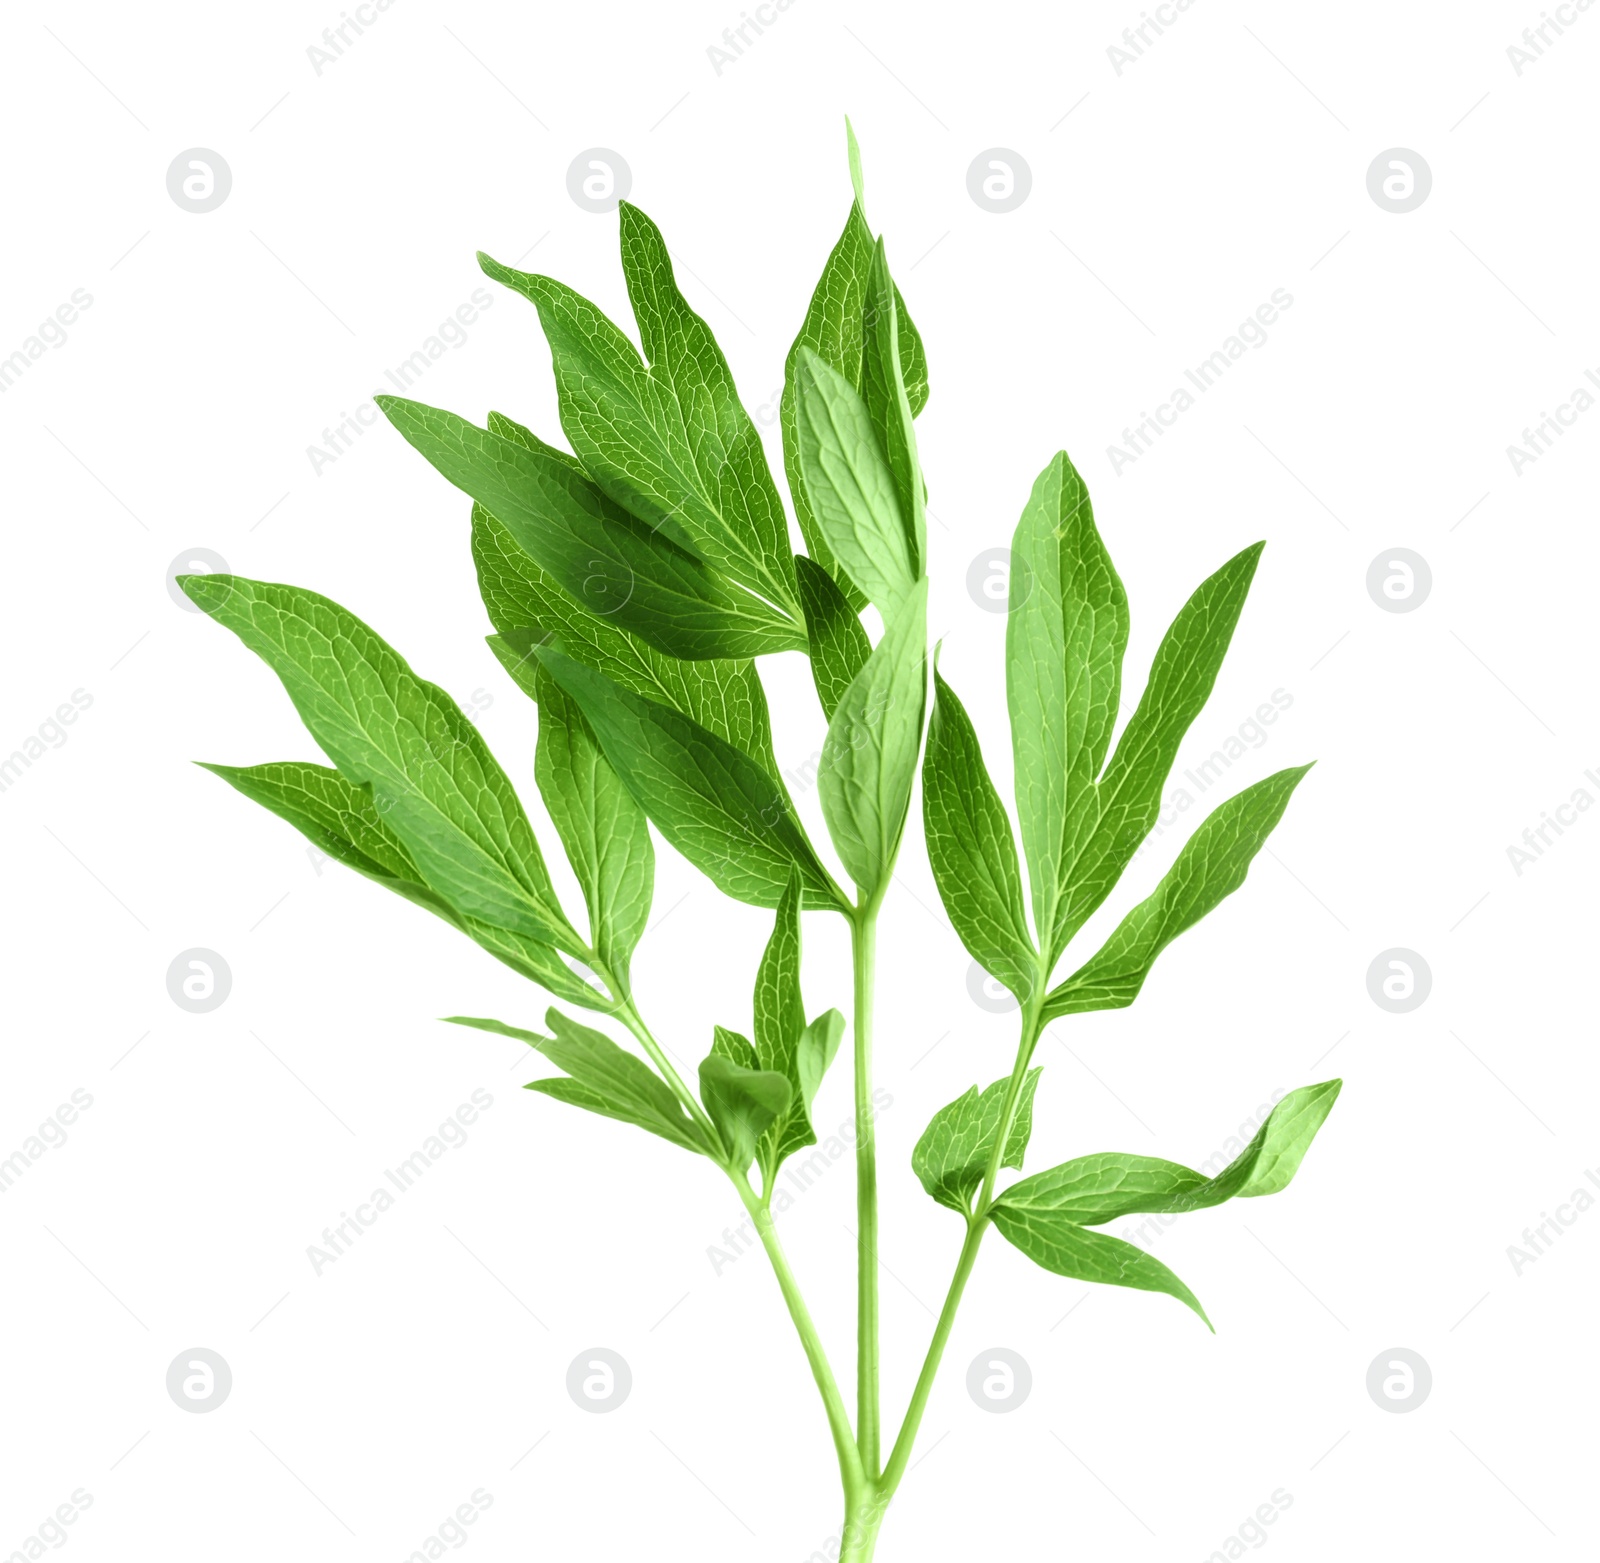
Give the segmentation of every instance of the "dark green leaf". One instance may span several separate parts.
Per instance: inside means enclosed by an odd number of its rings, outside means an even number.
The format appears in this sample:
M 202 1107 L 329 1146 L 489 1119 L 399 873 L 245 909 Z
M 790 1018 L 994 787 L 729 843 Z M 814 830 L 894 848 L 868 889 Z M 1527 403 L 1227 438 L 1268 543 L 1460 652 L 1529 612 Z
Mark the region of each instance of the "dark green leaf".
M 610 617 L 597 615 L 581 607 L 515 543 L 508 530 L 481 506 L 473 506 L 473 549 L 483 599 L 503 644 L 494 647 L 497 656 L 523 689 L 532 695 L 533 646 L 553 641 L 567 654 L 639 694 L 679 710 L 747 754 L 777 777 L 767 702 L 753 662 L 747 658 L 683 660 L 661 652 Z
M 1133 1002 L 1161 951 L 1242 884 L 1251 862 L 1282 815 L 1298 782 L 1311 769 L 1309 765 L 1282 770 L 1225 801 L 1198 827 L 1155 892 L 1128 914 L 1102 947 L 1086 964 L 1046 996 L 1040 1024 L 1067 1014 L 1127 1006 Z
M 873 648 L 855 612 L 831 575 L 808 557 L 796 556 L 799 589 L 808 633 L 812 675 L 825 715 L 831 720 L 843 695 L 866 662 Z
M 1035 988 L 1038 964 L 1024 910 L 1016 848 L 1009 819 L 985 767 L 976 733 L 960 701 L 936 671 L 934 708 L 923 767 L 923 796 L 926 839 L 930 863 L 945 909 L 968 952 L 1025 1003 Z
M 928 1194 L 938 1202 L 964 1215 L 969 1214 L 993 1153 L 1010 1084 L 1009 1076 L 980 1092 L 976 1086 L 935 1114 L 913 1151 L 912 1167 Z M 1035 1066 L 1024 1076 L 1001 1167 L 1020 1169 L 1031 1132 L 1033 1101 L 1041 1069 Z
M 575 602 L 600 617 L 610 617 L 669 655 L 691 658 L 751 656 L 805 646 L 802 627 L 728 580 L 613 501 L 568 457 L 547 445 L 480 429 L 453 413 L 385 394 L 374 399 L 401 434 L 448 480 L 486 508 Z
M 842 895 L 815 856 L 778 783 L 754 761 L 679 712 L 638 695 L 548 646 L 535 653 L 584 712 L 612 766 L 669 842 L 728 894 L 751 904 L 776 907 L 796 867 L 802 878 L 808 908 L 843 907 Z
M 563 430 L 587 473 L 615 502 L 721 573 L 777 605 L 791 620 L 798 615 L 785 521 L 755 431 L 735 394 L 725 361 L 706 327 L 678 295 L 661 236 L 637 208 L 623 207 L 623 256 L 632 300 L 651 362 L 648 368 L 624 334 L 588 300 L 553 279 L 508 268 L 480 253 L 484 273 L 534 302 L 551 350 Z
M 236 634 L 276 671 L 311 734 L 348 780 L 372 787 L 376 807 L 388 828 L 402 841 L 426 884 L 462 914 L 583 956 L 589 951 L 564 917 L 525 812 L 513 788 L 476 729 L 445 692 L 417 678 L 400 656 L 354 615 L 327 599 L 302 589 L 222 575 L 180 577 L 189 598 Z
M 778 1074 L 793 1086 L 789 1104 L 763 1137 L 761 1155 L 768 1186 L 780 1162 L 795 1150 L 815 1142 L 808 1120 L 798 1069 L 798 1049 L 806 1023 L 800 980 L 801 949 L 800 916 L 802 885 L 797 871 L 792 877 L 776 910 L 774 927 L 759 964 L 753 998 L 755 1051 L 761 1068 Z
M 756 1070 L 761 1067 L 753 1044 L 744 1036 L 719 1025 L 714 1027 L 712 1053 L 749 1070 Z
M 836 850 L 864 897 L 870 901 L 885 885 L 897 854 L 916 771 L 926 696 L 925 665 L 927 578 L 920 580 L 838 705 L 830 721 L 818 773 L 819 800 Z

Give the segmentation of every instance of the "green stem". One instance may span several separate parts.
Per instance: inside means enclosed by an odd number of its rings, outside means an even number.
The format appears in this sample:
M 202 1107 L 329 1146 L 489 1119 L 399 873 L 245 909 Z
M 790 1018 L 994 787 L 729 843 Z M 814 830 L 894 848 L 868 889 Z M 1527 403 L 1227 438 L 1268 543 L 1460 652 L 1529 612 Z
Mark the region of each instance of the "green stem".
M 638 1040 L 657 1069 L 696 1123 L 709 1138 L 709 1144 L 720 1145 L 720 1138 L 714 1125 L 696 1097 L 689 1089 L 651 1033 L 630 996 L 624 999 L 614 1012 Z
M 744 1172 L 729 1175 L 756 1229 L 774 1271 L 821 1396 L 837 1452 L 848 1511 L 854 1512 L 871 1490 L 852 1433 L 848 1413 L 823 1346 L 781 1244 L 769 1209 L 755 1192 Z
M 854 1063 L 858 1248 L 858 1323 L 857 1442 L 863 1467 L 869 1479 L 876 1479 L 880 1469 L 880 1416 L 878 1212 L 874 1116 L 871 1098 L 871 1050 L 877 907 L 876 901 L 860 908 L 852 921 L 855 1032 Z
M 1029 1064 L 1038 1039 L 1044 981 L 1035 982 L 1036 995 L 1023 1009 L 1021 1036 L 997 1134 L 977 1201 L 969 1218 L 966 1238 L 919 1377 L 880 1485 L 885 1501 L 892 1496 L 904 1475 L 953 1324 L 984 1235 L 990 1223 L 989 1210 Z

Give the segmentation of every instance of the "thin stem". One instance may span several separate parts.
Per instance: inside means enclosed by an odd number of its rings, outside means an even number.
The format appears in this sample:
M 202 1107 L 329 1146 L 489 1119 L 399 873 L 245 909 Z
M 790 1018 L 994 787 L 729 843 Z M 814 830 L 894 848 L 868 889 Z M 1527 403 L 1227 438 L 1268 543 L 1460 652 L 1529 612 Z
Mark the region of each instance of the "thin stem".
M 1035 995 L 1023 1008 L 1019 1045 L 997 1133 L 978 1198 L 968 1222 L 968 1230 L 952 1280 L 905 1417 L 880 1484 L 885 1499 L 893 1495 L 906 1470 L 931 1390 L 984 1234 L 990 1224 L 989 1210 L 1031 1058 L 1038 1039 L 1044 984 L 1042 971 L 1035 983 Z
M 757 1231 L 772 1266 L 823 1401 L 839 1461 L 847 1504 L 853 1507 L 870 1488 L 851 1429 L 848 1414 L 824 1348 L 780 1242 L 771 1213 L 742 1172 L 729 1174 Z
M 880 1468 L 879 1299 L 878 1212 L 874 1117 L 871 1096 L 871 1053 L 877 902 L 862 907 L 852 921 L 855 1032 L 854 1063 L 858 1248 L 858 1309 L 857 1442 L 862 1463 L 869 1479 L 876 1479 Z
M 720 1145 L 720 1138 L 714 1125 L 696 1097 L 689 1089 L 651 1033 L 630 996 L 614 1012 L 640 1042 L 652 1062 L 713 1146 Z

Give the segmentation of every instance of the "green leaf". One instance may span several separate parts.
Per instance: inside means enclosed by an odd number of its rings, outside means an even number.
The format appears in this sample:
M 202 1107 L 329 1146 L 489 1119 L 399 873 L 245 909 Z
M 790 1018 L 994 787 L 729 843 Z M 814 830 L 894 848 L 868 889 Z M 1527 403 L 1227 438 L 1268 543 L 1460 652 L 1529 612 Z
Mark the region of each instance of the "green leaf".
M 859 144 L 848 116 L 846 116 L 847 146 L 847 154 L 856 207 L 864 213 L 864 178 Z
M 776 908 L 795 868 L 800 872 L 807 907 L 844 909 L 843 896 L 814 854 L 779 784 L 753 760 L 676 710 L 642 697 L 547 645 L 534 653 L 584 712 L 609 762 L 667 840 L 727 894 L 752 904 Z
M 812 1108 L 821 1083 L 838 1052 L 845 1029 L 845 1018 L 838 1009 L 830 1009 L 811 1021 L 802 1034 L 796 1052 L 796 1072 L 807 1121 L 812 1133 L 804 1142 L 807 1146 L 816 1142 Z
M 320 851 L 445 920 L 525 977 L 567 1001 L 597 1009 L 609 1009 L 610 999 L 567 965 L 554 947 L 459 913 L 424 883 L 422 875 L 401 840 L 387 827 L 374 802 L 371 788 L 353 783 L 335 770 L 303 762 L 277 762 L 248 767 L 203 766 L 302 832 Z
M 623 509 L 650 524 L 706 564 L 774 604 L 792 622 L 798 615 L 785 520 L 753 425 L 738 401 L 725 361 L 708 329 L 680 297 L 660 234 L 642 213 L 622 205 L 623 260 L 631 298 L 650 362 L 646 365 L 624 334 L 589 301 L 551 278 L 516 271 L 480 254 L 483 272 L 535 303 L 552 355 L 563 431 L 592 480 Z
M 1310 764 L 1280 771 L 1225 801 L 1199 826 L 1153 894 L 1133 909 L 1089 961 L 1046 996 L 1039 1024 L 1064 1015 L 1127 1006 L 1134 1001 L 1160 951 L 1243 884 L 1249 865 L 1282 815 L 1297 784 L 1310 768 Z
M 938 1202 L 963 1215 L 971 1214 L 972 1200 L 982 1185 L 999 1131 L 1010 1081 L 1008 1076 L 980 1093 L 976 1085 L 936 1114 L 913 1150 L 912 1167 L 928 1194 Z M 1033 1102 L 1041 1067 L 1030 1068 L 1023 1081 L 1001 1167 L 1020 1169 L 1031 1133 Z
M 1158 649 L 1145 692 L 1099 781 L 1081 792 L 1070 814 L 1060 876 L 1062 888 L 1050 950 L 1059 953 L 1106 897 L 1159 817 L 1162 790 L 1185 732 L 1208 699 L 1244 603 L 1263 545 L 1258 543 L 1240 552 L 1198 588 L 1176 617 Z
M 963 706 L 936 670 L 934 707 L 923 766 L 924 823 L 929 859 L 942 902 L 966 950 L 1025 1004 L 1037 980 L 1037 961 L 1024 908 L 1016 847 L 1009 819 L 984 764 L 977 736 Z
M 864 324 L 864 375 L 862 393 L 880 447 L 888 462 L 906 538 L 912 577 L 921 575 L 926 558 L 925 484 L 918 457 L 912 414 L 902 375 L 897 322 L 896 292 L 889 273 L 884 243 L 881 238 L 876 242 Z
M 665 653 L 685 658 L 742 657 L 805 647 L 802 627 L 755 596 L 732 583 L 645 522 L 630 515 L 583 474 L 573 459 L 544 444 L 480 429 L 453 413 L 383 394 L 374 399 L 395 427 L 446 479 L 487 509 L 519 545 L 575 602 L 598 616 L 611 617 Z
M 654 855 L 645 814 L 606 759 L 580 709 L 542 666 L 539 671 L 539 715 L 535 774 L 542 798 L 559 834 L 588 909 L 592 943 L 605 968 L 625 987 L 631 955 L 647 925 L 653 893 Z
M 1007 690 L 1014 754 L 1015 789 L 1023 847 L 1028 864 L 1035 923 L 1050 966 L 1060 951 L 1052 943 L 1072 849 L 1071 829 L 1100 772 L 1118 711 L 1122 659 L 1129 632 L 1127 597 L 1096 529 L 1086 487 L 1064 451 L 1057 454 L 1036 480 L 1014 535 L 1010 571 L 1010 608 L 1007 624 Z
M 780 424 L 788 485 L 808 554 L 833 576 L 855 611 L 866 605 L 866 597 L 844 572 L 818 526 L 801 468 L 797 430 L 798 363 L 802 349 L 813 350 L 860 392 L 864 382 L 864 322 L 875 247 L 858 192 L 841 233 L 827 259 L 799 331 L 786 357 L 784 389 L 780 403 Z M 924 344 L 896 289 L 897 325 L 902 376 L 913 417 L 921 413 L 928 396 L 928 375 Z M 859 171 L 859 148 L 854 167 Z
M 754 1047 L 747 1037 L 719 1025 L 714 1027 L 712 1053 L 749 1070 L 756 1070 L 761 1067 Z
M 838 705 L 829 724 L 818 772 L 819 799 L 830 835 L 844 865 L 867 900 L 877 895 L 890 875 L 901 837 L 917 765 L 926 695 L 925 662 L 927 580 L 920 580 Z
M 757 1144 L 776 1121 L 788 1114 L 793 1088 L 783 1074 L 767 1070 L 751 1070 L 714 1051 L 703 1060 L 699 1069 L 701 1099 L 720 1135 L 731 1166 L 740 1172 L 748 1168 L 755 1157 Z
M 802 886 L 798 871 L 792 876 L 776 911 L 774 927 L 759 964 L 753 998 L 755 1052 L 762 1069 L 774 1072 L 793 1085 L 789 1103 L 762 1138 L 761 1157 L 768 1188 L 780 1163 L 796 1149 L 815 1143 L 807 1114 L 808 1103 L 802 1091 L 798 1065 L 799 1047 L 806 1023 L 800 979 L 801 950 L 800 917 Z
M 1244 1151 L 1213 1178 L 1173 1162 L 1144 1156 L 1107 1153 L 1079 1157 L 1017 1183 L 1002 1194 L 996 1204 L 1017 1212 L 1048 1212 L 1083 1226 L 1096 1226 L 1136 1213 L 1178 1214 L 1211 1207 L 1236 1197 L 1257 1197 L 1278 1192 L 1287 1187 L 1340 1093 L 1342 1081 L 1332 1080 L 1290 1091 L 1274 1108 Z
M 525 1087 L 597 1113 L 636 1125 L 693 1152 L 704 1154 L 709 1150 L 696 1123 L 690 1119 L 669 1086 L 650 1067 L 599 1032 L 581 1025 L 551 1008 L 545 1018 L 554 1036 L 539 1035 L 492 1019 L 460 1016 L 448 1017 L 448 1022 L 501 1034 L 530 1044 L 572 1079 L 538 1080 Z
M 898 614 L 918 578 L 908 541 L 909 523 L 902 514 L 893 473 L 878 443 L 878 435 L 866 403 L 846 378 L 810 349 L 802 348 L 797 368 L 797 436 L 801 469 L 816 522 L 830 552 L 889 624 Z
M 574 602 L 516 543 L 506 528 L 481 506 L 473 506 L 473 549 L 482 596 L 501 643 L 490 645 L 521 688 L 533 695 L 534 646 L 552 641 L 570 656 L 643 696 L 674 707 L 748 755 L 777 777 L 767 701 L 753 662 L 749 658 L 681 660 L 660 651 L 609 617 L 595 615 Z
M 1015 1210 L 998 1204 L 992 1213 L 996 1227 L 1012 1244 L 1045 1270 L 1074 1279 L 1168 1294 L 1187 1304 L 1211 1329 L 1210 1321 L 1193 1293 L 1170 1269 L 1137 1246 L 1102 1233 L 1089 1231 L 1052 1212 Z
M 871 654 L 871 643 L 854 610 L 831 575 L 808 557 L 796 556 L 799 590 L 809 637 L 809 654 L 813 678 L 825 715 L 831 720 L 844 694 Z
M 403 843 L 426 884 L 462 914 L 584 957 L 589 953 L 561 910 L 522 803 L 476 729 L 444 691 L 417 678 L 399 655 L 354 615 L 327 599 L 302 589 L 225 575 L 179 577 L 189 599 L 233 631 L 277 673 L 313 737 L 348 780 L 371 786 L 377 808 L 387 826 Z

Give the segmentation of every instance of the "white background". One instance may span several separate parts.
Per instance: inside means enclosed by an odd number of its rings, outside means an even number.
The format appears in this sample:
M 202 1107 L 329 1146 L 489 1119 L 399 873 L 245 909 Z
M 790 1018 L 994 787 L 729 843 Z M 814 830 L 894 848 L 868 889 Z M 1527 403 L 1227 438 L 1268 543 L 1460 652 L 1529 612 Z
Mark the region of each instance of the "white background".
M 954 1557 L 1206 1559 L 1280 1488 L 1293 1499 L 1258 1543 L 1281 1558 L 1592 1556 L 1598 1212 L 1517 1273 L 1506 1251 L 1600 1166 L 1590 962 L 1600 817 L 1585 813 L 1518 875 L 1506 851 L 1600 767 L 1592 678 L 1596 410 L 1518 475 L 1506 448 L 1599 368 L 1592 126 L 1600 13 L 1584 13 L 1519 77 L 1507 57 L 1536 5 L 1285 8 L 1200 0 L 1119 75 L 1107 56 L 1138 5 L 988 6 L 946 23 L 925 7 L 798 0 L 719 75 L 708 56 L 738 4 L 548 8 L 399 0 L 319 74 L 306 53 L 341 11 L 328 5 L 7 8 L 2 356 L 81 287 L 94 302 L 0 397 L 7 551 L 2 752 L 21 746 L 79 689 L 93 702 L 2 794 L 8 1017 L 0 1063 L 0 1158 L 80 1089 L 94 1105 L 4 1193 L 0 1556 L 82 1487 L 93 1499 L 61 1542 L 76 1558 L 404 1559 L 480 1487 L 494 1501 L 465 1535 L 469 1555 L 806 1561 L 839 1526 L 832 1454 L 803 1362 L 760 1254 L 713 1266 L 739 1208 L 707 1164 L 516 1089 L 540 1070 L 513 1043 L 436 1024 L 461 1010 L 537 1024 L 544 998 L 433 919 L 337 867 L 190 762 L 316 757 L 274 678 L 226 633 L 168 596 L 168 565 L 206 547 L 243 574 L 309 585 L 349 605 L 466 704 L 530 799 L 534 714 L 491 658 L 467 548 L 467 504 L 382 425 L 318 473 L 307 454 L 481 285 L 474 250 L 558 275 L 625 320 L 615 223 L 568 198 L 567 167 L 589 147 L 620 152 L 781 461 L 773 416 L 783 357 L 849 203 L 841 116 L 862 136 L 869 206 L 928 345 L 933 395 L 918 430 L 932 491 L 933 627 L 1007 792 L 1001 617 L 968 596 L 968 563 L 1007 541 L 1034 474 L 1063 445 L 1082 468 L 1133 605 L 1132 694 L 1169 616 L 1206 572 L 1259 536 L 1269 544 L 1227 666 L 1178 763 L 1192 768 L 1281 689 L 1293 704 L 1204 804 L 1283 765 L 1320 759 L 1243 891 L 1166 954 L 1135 1009 L 1058 1023 L 1046 1037 L 1031 1167 L 1106 1148 L 1203 1161 L 1275 1091 L 1339 1073 L 1345 1094 L 1289 1193 L 1184 1219 L 1154 1244 L 1208 1305 L 1216 1337 L 1172 1299 L 1060 1281 L 989 1239 L 880 1554 L 885 1563 Z M 886 1404 L 898 1416 L 955 1259 L 960 1224 L 915 1184 L 908 1153 L 933 1110 L 1009 1070 L 1016 1020 L 976 1005 L 914 828 L 884 921 L 880 1037 Z M 636 986 L 658 1032 L 692 1066 L 717 1020 L 743 1029 L 767 918 L 727 901 L 664 847 Z M 555 398 L 533 310 L 496 289 L 492 305 L 415 393 L 474 417 L 498 407 L 554 436 Z M 851 1375 L 853 1187 L 842 1160 L 781 1221 L 842 1377 Z M 352 1251 L 316 1275 L 306 1250 L 479 1087 L 494 1107 Z M 1294 298 L 1267 338 L 1120 476 L 1106 451 L 1278 288 Z M 822 720 L 799 657 L 765 664 L 781 763 L 797 773 L 821 746 Z M 565 1392 L 567 1364 L 596 1345 L 629 1361 L 634 1390 L 614 1414 L 585 1415 Z M 1434 1375 L 1427 1403 L 1395 1416 L 1368 1397 L 1367 1365 L 1393 1346 L 1421 1353 Z M 1364 585 L 1373 558 L 1398 545 L 1427 559 L 1434 586 L 1416 612 L 1382 612 Z M 196 1016 L 168 998 L 168 964 L 191 946 L 219 951 L 233 973 L 228 1001 Z M 1420 1009 L 1390 1015 L 1366 991 L 1372 958 L 1396 945 L 1424 956 L 1434 985 Z M 167 1364 L 199 1345 L 231 1364 L 229 1401 L 191 1416 L 166 1395 Z M 1032 1365 L 1027 1403 L 991 1416 L 966 1394 L 967 1364 L 1000 1345 Z M 1398 146 L 1432 167 L 1429 200 L 1400 216 L 1368 196 L 1368 164 Z M 998 216 L 968 197 L 968 165 L 999 146 L 1032 168 L 1028 201 Z M 168 197 L 168 164 L 198 146 L 228 162 L 232 193 L 203 216 Z M 1159 837 L 1081 940 L 1084 955 L 1169 862 L 1199 809 Z M 807 919 L 810 1008 L 848 997 L 841 927 Z M 822 1121 L 849 1117 L 847 1069 L 824 1086 Z

